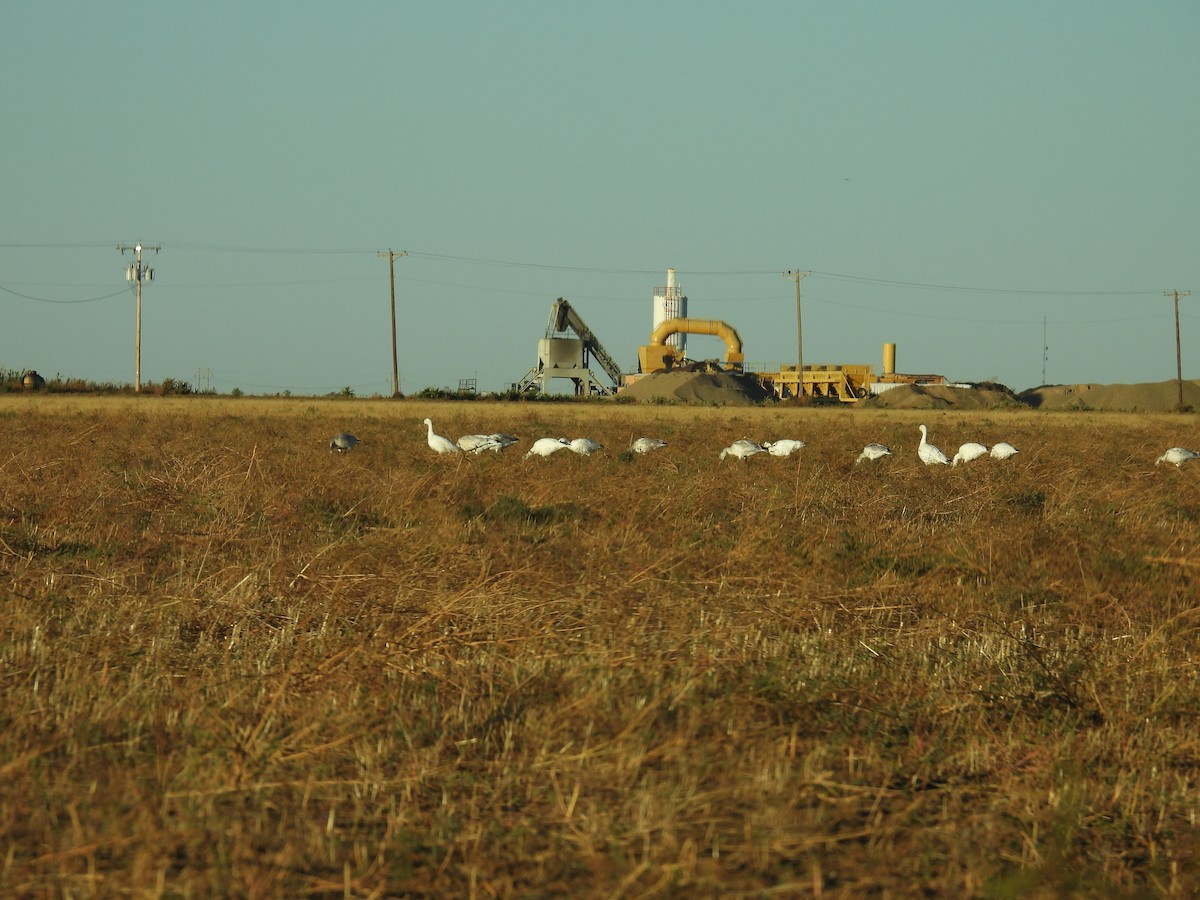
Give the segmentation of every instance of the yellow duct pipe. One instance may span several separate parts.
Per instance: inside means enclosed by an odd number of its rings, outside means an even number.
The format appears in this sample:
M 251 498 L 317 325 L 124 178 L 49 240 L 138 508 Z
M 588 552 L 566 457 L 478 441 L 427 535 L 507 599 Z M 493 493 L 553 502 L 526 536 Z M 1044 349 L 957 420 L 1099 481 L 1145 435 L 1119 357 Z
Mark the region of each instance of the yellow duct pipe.
M 655 328 L 650 337 L 650 346 L 663 346 L 669 337 L 677 333 L 698 334 L 718 336 L 724 341 L 727 349 L 726 361 L 739 363 L 743 362 L 741 339 L 735 329 L 724 321 L 707 319 L 683 318 L 672 318 L 665 321 Z

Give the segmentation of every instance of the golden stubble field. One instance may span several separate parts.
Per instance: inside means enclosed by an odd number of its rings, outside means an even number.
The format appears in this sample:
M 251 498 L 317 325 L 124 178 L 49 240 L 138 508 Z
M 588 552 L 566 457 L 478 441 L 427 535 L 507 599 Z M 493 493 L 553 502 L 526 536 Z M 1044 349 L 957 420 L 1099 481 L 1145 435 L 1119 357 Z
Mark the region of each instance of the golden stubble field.
M 934 413 L 578 405 L 12 396 L 0 400 L 0 883 L 11 896 L 680 897 L 707 896 L 1192 896 L 1200 892 L 1200 687 L 1200 466 L 1154 467 L 1164 448 L 1200 445 L 1196 416 L 1013 412 Z M 1019 456 L 931 470 L 916 461 L 919 422 L 950 455 L 963 440 L 1011 441 Z M 425 445 L 424 416 L 443 434 L 508 431 L 523 441 L 502 455 L 436 457 Z M 810 445 L 794 458 L 717 461 L 719 449 L 739 438 L 799 437 Z M 536 436 L 592 436 L 608 446 L 596 457 L 521 458 Z M 891 444 L 895 458 L 855 467 L 854 455 L 872 439 Z M 670 442 L 653 456 L 621 453 L 643 433 Z M 363 441 L 345 456 L 326 449 L 341 429 Z

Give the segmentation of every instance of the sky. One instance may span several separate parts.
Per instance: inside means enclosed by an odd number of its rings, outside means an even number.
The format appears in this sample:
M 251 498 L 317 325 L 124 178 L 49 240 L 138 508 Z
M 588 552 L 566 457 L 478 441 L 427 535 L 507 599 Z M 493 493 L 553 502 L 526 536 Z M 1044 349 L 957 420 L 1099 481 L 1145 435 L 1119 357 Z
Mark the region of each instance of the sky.
M 171 378 L 217 392 L 391 395 L 393 375 L 388 251 L 407 253 L 394 261 L 398 370 L 405 395 L 474 378 L 479 391 L 505 390 L 533 369 L 555 298 L 567 298 L 621 368 L 631 372 L 652 328 L 652 296 L 673 267 L 691 317 L 726 321 L 740 333 L 748 365 L 766 369 L 797 361 L 796 271 L 812 272 L 800 282 L 804 363 L 882 365 L 882 344 L 896 343 L 898 372 L 942 374 L 954 381 L 999 381 L 1018 391 L 1045 383 L 1141 383 L 1176 377 L 1173 290 L 1194 292 L 1179 300 L 1183 377 L 1200 379 L 1200 4 L 1192 0 L 1011 0 L 1007 2 L 607 2 L 211 2 L 200 4 L 8 0 L 0 6 L 0 368 L 132 385 L 136 371 L 136 301 L 119 245 L 143 244 L 155 278 L 142 286 L 141 382 Z M 692 358 L 722 358 L 720 338 L 691 335 Z

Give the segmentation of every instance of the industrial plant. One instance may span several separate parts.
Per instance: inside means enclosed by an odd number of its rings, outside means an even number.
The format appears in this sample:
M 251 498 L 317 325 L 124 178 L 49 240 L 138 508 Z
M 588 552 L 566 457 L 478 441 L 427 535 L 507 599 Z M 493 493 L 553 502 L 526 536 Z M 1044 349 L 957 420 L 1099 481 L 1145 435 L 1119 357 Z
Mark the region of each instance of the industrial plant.
M 694 318 L 688 316 L 688 299 L 677 282 L 675 268 L 667 268 L 667 285 L 655 288 L 652 295 L 652 317 L 648 343 L 639 347 L 637 372 L 624 373 L 571 303 L 560 297 L 552 305 L 544 336 L 537 343 L 537 362 L 513 388 L 517 393 L 549 393 L 552 379 L 569 379 L 577 397 L 614 396 L 624 389 L 669 372 L 723 373 L 752 378 L 778 400 L 803 398 L 823 403 L 855 403 L 902 384 L 946 384 L 945 376 L 930 374 L 907 374 L 896 372 L 896 344 L 884 343 L 881 372 L 877 375 L 872 365 L 856 363 L 787 365 L 764 369 L 747 367 L 742 339 L 734 326 L 723 320 Z M 686 355 L 688 334 L 717 336 L 726 348 L 722 359 L 693 360 Z M 601 371 L 602 377 L 593 372 L 593 365 Z

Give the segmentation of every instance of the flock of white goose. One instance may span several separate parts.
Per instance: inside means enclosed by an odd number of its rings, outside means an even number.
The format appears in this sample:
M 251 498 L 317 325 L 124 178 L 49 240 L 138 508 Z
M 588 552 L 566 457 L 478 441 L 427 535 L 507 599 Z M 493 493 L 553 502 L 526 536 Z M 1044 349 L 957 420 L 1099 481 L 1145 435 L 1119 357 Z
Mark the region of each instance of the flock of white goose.
M 1020 452 L 1011 444 L 1003 441 L 990 446 L 974 441 L 963 443 L 952 458 L 928 441 L 928 430 L 924 423 L 919 426 L 921 436 L 917 449 L 918 458 L 926 465 L 944 465 L 957 466 L 986 456 L 997 459 L 1007 459 Z M 518 442 L 520 438 L 502 433 L 463 435 L 456 441 L 435 433 L 431 418 L 425 418 L 422 423 L 427 429 L 427 444 L 437 454 L 499 452 Z M 742 438 L 719 452 L 719 459 L 730 457 L 744 461 L 762 452 L 777 457 L 787 457 L 807 446 L 802 440 L 784 439 L 760 443 Z M 544 437 L 535 441 L 525 455 L 545 457 L 564 449 L 586 457 L 605 447 L 597 441 L 584 437 L 569 440 L 563 437 Z M 1156 465 L 1166 462 L 1178 467 L 1190 460 L 1200 458 L 1200 452 L 1173 446 L 1156 459 Z M 866 445 L 856 459 L 856 463 L 875 461 L 892 454 L 891 448 L 879 443 L 873 442 Z M 631 442 L 630 451 L 642 454 L 665 447 L 667 442 L 656 438 L 642 437 Z M 329 448 L 343 453 L 352 449 L 360 442 L 350 433 L 340 433 L 331 438 Z
M 982 443 L 972 441 L 962 444 L 953 458 L 948 458 L 946 454 L 927 440 L 927 427 L 923 423 L 919 427 L 921 438 L 918 448 L 918 457 L 927 465 L 941 465 L 948 464 L 954 466 L 986 456 L 998 459 L 1007 459 L 1019 452 L 1013 445 L 1007 442 L 999 442 L 990 448 Z

